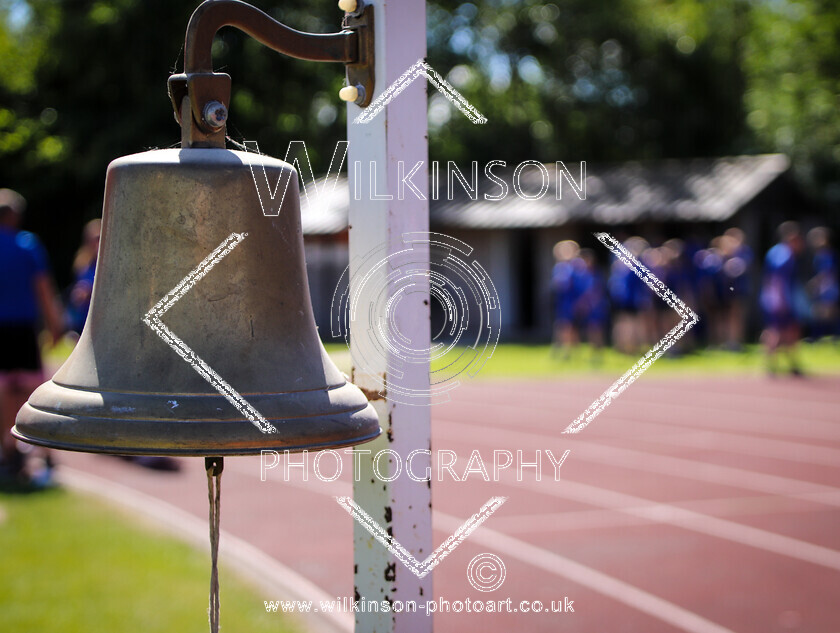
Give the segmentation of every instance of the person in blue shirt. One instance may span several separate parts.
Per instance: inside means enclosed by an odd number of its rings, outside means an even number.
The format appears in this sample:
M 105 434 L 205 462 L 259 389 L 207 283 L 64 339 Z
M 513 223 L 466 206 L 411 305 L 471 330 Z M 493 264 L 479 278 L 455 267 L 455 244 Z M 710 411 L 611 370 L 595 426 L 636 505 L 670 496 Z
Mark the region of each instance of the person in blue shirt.
M 553 348 L 555 352 L 562 349 L 567 359 L 570 350 L 576 346 L 578 342 L 574 310 L 579 291 L 576 282 L 576 269 L 582 265 L 579 259 L 580 248 L 576 241 L 570 240 L 565 240 L 556 244 L 553 251 L 556 262 L 552 271 L 551 283 L 554 296 L 554 327 Z
M 23 455 L 18 451 L 16 441 L 10 432 L 17 413 L 32 392 L 43 380 L 38 334 L 42 321 L 55 344 L 63 334 L 61 312 L 57 303 L 55 287 L 50 273 L 48 257 L 39 239 L 33 234 L 19 229 L 26 203 L 23 197 L 9 189 L 0 189 L 0 316 L 0 412 L 3 474 L 14 479 L 25 479 Z
M 605 336 L 605 330 L 609 316 L 609 307 L 606 288 L 606 280 L 598 268 L 595 253 L 590 248 L 581 249 L 579 257 L 580 265 L 575 269 L 574 280 L 576 300 L 573 310 L 576 322 L 581 330 L 585 331 L 587 341 L 592 349 L 592 362 L 600 362 L 600 351 L 604 344 Z
M 696 296 L 701 320 L 706 323 L 705 340 L 706 344 L 711 346 L 721 344 L 723 340 L 721 320 L 722 313 L 721 302 L 724 257 L 719 247 L 720 239 L 715 237 L 710 242 L 708 247 L 696 252 L 693 261 L 695 272 Z
M 612 340 L 616 349 L 622 353 L 635 355 L 643 349 L 646 339 L 645 324 L 644 320 L 646 311 L 652 306 L 651 292 L 644 282 L 621 260 L 615 259 L 612 264 L 607 282 L 607 290 L 613 315 Z M 635 258 L 640 259 L 644 251 L 649 248 L 648 242 L 641 237 L 635 236 L 627 239 L 623 244 Z
M 807 240 L 812 256 L 812 276 L 807 285 L 812 304 L 812 311 L 811 334 L 815 340 L 825 336 L 838 336 L 838 301 L 840 301 L 840 276 L 836 254 L 831 247 L 829 228 L 818 226 L 810 230 L 807 235 Z
M 101 229 L 101 220 L 95 218 L 86 224 L 83 231 L 83 242 L 76 254 L 73 265 L 74 282 L 70 290 L 68 299 L 68 316 L 67 320 L 71 331 L 81 334 L 89 311 L 95 273 Z
M 688 253 L 689 246 L 682 240 L 678 238 L 671 238 L 662 245 L 661 250 L 664 263 L 663 282 L 669 289 L 687 305 L 696 309 L 697 303 L 695 292 L 695 278 L 696 272 L 693 267 L 691 257 Z M 696 344 L 696 335 L 695 328 L 690 328 L 668 351 L 668 355 L 678 355 L 693 349 Z M 681 316 L 674 310 L 667 306 L 667 302 L 659 301 L 660 305 L 665 305 L 667 309 L 663 310 L 660 314 L 661 339 L 664 334 L 672 330 L 680 322 Z
M 721 268 L 720 304 L 722 329 L 720 342 L 728 349 L 735 351 L 742 349 L 745 339 L 747 304 L 750 294 L 749 273 L 752 262 L 752 251 L 746 243 L 744 232 L 737 228 L 730 228 L 720 238 L 723 261 Z
M 779 352 L 785 354 L 788 358 L 790 374 L 801 375 L 796 353 L 796 346 L 801 334 L 801 325 L 807 314 L 808 308 L 807 297 L 800 279 L 801 265 L 798 261 L 804 249 L 804 243 L 797 223 L 788 221 L 778 227 L 779 242 L 769 249 L 765 257 L 763 278 L 759 298 L 760 305 L 765 325 L 762 337 L 767 356 L 767 368 L 772 376 L 776 373 Z

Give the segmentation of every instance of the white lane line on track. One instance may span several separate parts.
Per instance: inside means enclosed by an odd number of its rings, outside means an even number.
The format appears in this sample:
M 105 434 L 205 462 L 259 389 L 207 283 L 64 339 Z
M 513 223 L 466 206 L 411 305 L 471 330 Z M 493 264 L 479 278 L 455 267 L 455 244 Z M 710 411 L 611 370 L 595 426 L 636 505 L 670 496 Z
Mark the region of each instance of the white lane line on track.
M 677 605 L 609 575 L 539 547 L 489 529 L 486 525 L 477 529 L 469 538 L 474 542 L 489 546 L 501 553 L 583 586 L 634 609 L 689 633 L 734 633 L 729 629 L 723 627 Z M 266 481 L 287 486 L 291 485 L 302 490 L 330 496 L 351 493 L 352 485 L 346 482 L 305 482 L 300 479 L 285 481 L 270 478 Z M 450 533 L 462 524 L 463 520 L 433 509 L 436 530 Z M 238 462 L 234 467 L 235 472 L 245 475 L 259 477 L 259 468 L 246 468 Z
M 196 547 L 209 551 L 209 542 L 207 522 L 169 503 L 124 485 L 66 466 L 60 466 L 58 470 L 59 481 L 74 489 L 100 497 L 133 513 L 139 513 L 148 518 L 174 536 Z M 228 564 L 263 590 L 270 593 L 270 600 L 281 599 L 309 601 L 332 601 L 336 599 L 306 578 L 242 539 L 222 530 L 220 542 L 220 555 Z M 304 620 L 304 614 L 289 615 L 305 621 L 308 629 L 325 633 L 351 633 L 354 629 L 354 617 L 348 613 L 319 612 L 307 614 L 308 618 Z
M 532 534 L 550 532 L 582 530 L 654 524 L 651 520 L 625 514 L 619 514 L 612 510 L 600 509 L 596 510 L 577 510 L 527 515 L 505 516 L 494 518 L 493 526 L 509 534 Z M 787 514 L 807 513 L 814 512 L 813 504 L 799 502 L 809 500 L 807 494 L 799 498 L 762 496 L 758 497 L 735 497 L 699 500 L 668 504 L 678 508 L 719 517 L 757 516 L 782 513 Z
M 696 418 L 699 408 L 695 405 L 646 401 L 635 401 L 630 398 L 624 398 L 621 403 L 621 407 L 633 405 L 634 409 L 646 408 L 663 410 L 668 416 L 666 424 L 674 427 L 707 430 L 712 429 L 726 432 L 739 431 L 747 431 L 767 435 L 840 442 L 840 427 L 838 423 L 811 419 L 799 420 L 796 424 L 780 427 L 767 425 L 766 415 L 724 408 L 711 408 L 704 406 L 699 411 L 703 417 L 703 427 L 698 427 L 697 422 L 687 421 L 675 414 L 676 410 L 683 409 L 691 411 Z M 469 406 L 471 410 L 483 408 L 496 412 L 509 411 L 518 418 L 530 412 L 538 413 L 545 417 L 549 408 L 556 408 L 555 395 L 552 395 L 552 400 L 539 406 L 527 404 L 528 398 L 522 398 L 523 404 L 514 405 L 477 400 L 461 399 L 460 394 L 454 404 Z M 623 409 L 616 409 L 616 415 L 610 415 L 607 419 L 611 421 L 632 422 L 623 413 Z M 563 416 L 567 412 L 563 411 L 556 414 L 558 428 L 563 425 Z M 743 415 L 750 415 L 758 419 L 754 422 L 746 421 Z M 445 404 L 432 419 L 437 420 L 440 411 L 449 412 Z M 581 398 L 568 398 L 577 402 Z M 648 418 L 647 411 L 641 417 Z M 570 405 L 568 410 L 573 410 L 574 406 Z
M 814 413 L 801 408 L 793 414 L 778 412 L 771 413 L 733 407 L 710 407 L 706 404 L 665 402 L 646 400 L 627 401 L 622 404 L 635 411 L 645 411 L 645 409 L 655 409 L 666 412 L 668 421 L 692 428 L 704 428 L 698 426 L 697 418 L 701 416 L 703 425 L 725 430 L 736 427 L 740 430 L 772 435 L 836 442 L 840 442 L 840 427 L 832 420 L 819 419 Z M 768 425 L 768 418 L 773 414 L 778 422 L 779 416 L 788 416 L 784 424 Z M 674 415 L 675 411 L 687 411 L 687 421 L 684 414 Z M 626 412 L 622 411 L 617 417 L 626 419 Z
M 558 484 L 525 481 L 516 483 L 515 487 L 523 487 L 538 493 L 565 499 L 591 506 L 604 508 L 661 523 L 665 523 L 703 534 L 716 537 L 831 569 L 840 572 L 840 551 L 685 509 L 666 503 L 658 503 L 653 500 L 564 479 Z M 473 433 L 470 437 L 486 442 L 489 430 L 484 428 L 480 434 Z M 828 495 L 805 493 L 810 497 L 824 501 Z M 575 450 L 572 448 L 571 459 L 575 459 Z M 501 481 L 501 485 L 515 486 Z M 830 496 L 831 501 L 837 500 Z
M 676 429 L 671 425 L 664 423 L 613 418 L 632 427 L 634 431 L 648 434 L 641 436 L 634 434 L 631 438 L 647 442 L 672 446 L 707 450 L 774 459 L 796 463 L 817 464 L 823 466 L 840 468 L 840 449 L 753 436 L 725 430 L 717 431 L 698 430 L 694 431 L 683 427 Z M 623 439 L 622 435 L 615 438 Z
M 793 389 L 783 396 L 775 395 L 781 390 L 791 386 L 797 387 L 809 385 L 808 379 L 801 381 L 797 378 L 793 384 L 788 384 L 771 381 L 764 382 L 760 380 L 748 381 L 745 384 L 747 388 L 755 386 L 762 387 L 767 387 L 774 392 L 763 395 L 757 395 L 753 393 L 747 393 L 716 390 L 703 387 L 702 394 L 718 398 L 735 398 L 741 401 L 750 401 L 757 405 L 778 403 L 788 405 L 795 401 L 801 401 L 814 402 L 820 405 L 840 405 L 840 398 L 832 397 L 831 387 L 840 388 L 840 376 L 823 376 L 816 379 L 820 381 L 819 391 L 809 390 L 801 389 Z M 667 388 L 660 383 L 656 385 L 647 385 L 646 390 L 660 393 L 663 398 L 673 394 L 673 389 Z M 732 381 L 739 381 L 738 376 L 733 376 Z M 820 398 L 816 395 L 828 395 L 828 398 Z M 811 382 L 812 387 L 818 386 Z
M 664 503 L 657 503 L 652 500 L 609 490 L 590 485 L 563 480 L 562 486 L 554 487 L 542 486 L 535 482 L 524 482 L 520 484 L 536 492 L 585 504 L 590 506 L 601 507 L 632 516 L 644 518 L 653 522 L 668 524 L 695 532 L 719 538 L 831 569 L 840 572 L 840 552 L 832 549 L 745 525 L 710 516 Z
M 682 390 L 688 398 L 696 397 L 695 401 L 687 403 L 692 406 L 703 406 L 710 400 L 718 401 L 731 399 L 750 404 L 749 411 L 754 411 L 756 406 L 777 404 L 797 407 L 796 403 L 804 400 L 820 405 L 840 405 L 840 397 L 834 395 L 840 387 L 840 375 L 818 377 L 816 382 L 807 380 L 791 383 L 745 379 L 735 373 L 730 378 L 730 382 L 742 386 L 746 390 L 730 391 L 715 389 L 720 386 L 719 381 L 711 382 L 701 375 L 677 377 L 658 381 L 655 376 L 650 376 L 634 387 L 633 397 L 623 399 L 636 403 L 671 398 L 676 391 Z M 554 395 L 558 388 L 567 387 L 571 384 L 583 389 L 591 389 L 594 394 L 602 389 L 604 379 L 576 379 L 559 376 L 555 378 L 531 380 L 524 378 L 509 380 L 499 380 L 492 387 L 514 395 L 538 395 L 545 396 L 547 392 Z M 459 392 L 474 392 L 481 389 L 481 383 L 472 383 L 468 389 Z M 789 387 L 805 386 L 810 384 L 810 389 L 790 389 Z M 769 406 L 769 412 L 775 412 L 779 407 Z M 767 391 L 759 396 L 756 390 Z M 490 384 L 492 379 L 488 379 L 486 384 Z
M 574 459 L 702 482 L 779 496 L 798 497 L 811 494 L 814 502 L 840 508 L 840 488 L 732 467 L 611 446 L 575 438 L 564 442 L 564 447 L 573 451 Z M 540 446 L 561 442 L 564 438 L 547 435 L 507 430 L 446 420 L 441 420 L 449 431 L 459 431 L 485 445 L 494 441 L 499 446 L 521 445 L 522 442 L 529 441 Z
M 558 485 L 551 485 L 555 482 L 519 482 L 512 484 L 503 481 L 499 484 L 518 489 L 526 488 L 530 491 L 616 512 L 650 522 L 667 524 L 687 530 L 733 542 L 834 570 L 840 572 L 840 551 L 713 516 L 674 505 L 564 479 Z M 336 483 L 291 481 L 282 484 L 292 485 L 321 494 L 350 494 L 352 487 L 349 483 L 341 483 L 342 493 L 336 492 Z M 820 502 L 830 501 L 829 506 L 837 502 L 835 492 L 804 492 L 798 495 L 790 495 L 789 498 Z M 486 443 L 490 429 L 484 428 L 480 434 L 471 429 L 470 438 L 477 438 Z M 258 478 L 259 468 L 255 467 L 237 471 Z M 574 459 L 575 451 L 570 455 Z
M 565 578 L 663 622 L 667 623 L 683 631 L 694 633 L 732 633 L 732 631 L 679 606 L 618 579 L 562 556 L 483 526 L 473 534 L 473 541 L 551 574 Z M 459 519 L 436 511 L 435 518 L 442 522 L 446 531 L 459 525 Z

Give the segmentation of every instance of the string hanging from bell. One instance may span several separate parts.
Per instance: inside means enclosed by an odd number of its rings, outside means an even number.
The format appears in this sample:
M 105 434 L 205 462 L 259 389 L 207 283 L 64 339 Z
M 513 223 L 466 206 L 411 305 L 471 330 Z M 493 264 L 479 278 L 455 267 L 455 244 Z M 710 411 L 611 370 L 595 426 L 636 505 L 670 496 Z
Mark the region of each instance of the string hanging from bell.
M 205 457 L 205 464 L 208 486 L 209 510 L 209 526 L 211 553 L 211 567 L 210 590 L 208 614 L 211 633 L 218 633 L 219 629 L 220 597 L 218 571 L 218 554 L 220 530 L 220 490 L 221 479 L 224 463 L 222 457 Z

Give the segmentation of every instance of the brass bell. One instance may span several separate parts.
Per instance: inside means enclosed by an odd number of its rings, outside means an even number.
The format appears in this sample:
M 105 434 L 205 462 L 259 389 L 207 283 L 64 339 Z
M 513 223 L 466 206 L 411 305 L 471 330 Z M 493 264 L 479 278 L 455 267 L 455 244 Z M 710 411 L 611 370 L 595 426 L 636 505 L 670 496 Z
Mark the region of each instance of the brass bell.
M 185 72 L 169 78 L 169 94 L 182 130 L 182 149 L 155 150 L 114 160 L 107 169 L 100 249 L 88 319 L 75 350 L 51 380 L 39 387 L 19 412 L 13 432 L 21 440 L 53 448 L 91 452 L 218 457 L 272 450 L 312 450 L 351 445 L 379 436 L 378 416 L 360 389 L 348 382 L 326 353 L 316 332 L 305 269 L 297 174 L 289 164 L 262 155 L 225 150 L 225 127 L 232 78 L 212 71 L 211 46 L 215 32 L 225 24 L 239 28 L 275 50 L 302 59 L 344 62 L 352 82 L 373 87 L 372 14 L 369 6 L 362 16 L 346 18 L 341 33 L 320 35 L 295 32 L 254 7 L 234 0 L 215 0 L 203 2 L 190 17 L 185 44 Z M 271 200 L 261 200 L 256 184 L 262 175 L 278 194 Z
M 323 349 L 314 324 L 304 260 L 297 176 L 291 165 L 265 156 L 216 148 L 154 150 L 112 161 L 106 176 L 101 244 L 89 317 L 75 350 L 54 377 L 36 390 L 17 416 L 14 435 L 28 442 L 54 448 L 92 452 L 213 456 L 258 453 L 262 449 L 293 450 L 329 448 L 367 441 L 380 433 L 377 415 L 361 391 L 346 380 Z M 272 182 L 288 188 L 278 214 L 264 216 L 250 167 L 251 163 Z M 215 251 L 219 254 L 230 249 L 160 315 L 158 322 L 146 315 L 191 274 Z M 242 398 L 240 404 L 209 378 L 208 369 Z M 152 326 L 158 323 L 161 331 L 184 344 L 180 349 Z

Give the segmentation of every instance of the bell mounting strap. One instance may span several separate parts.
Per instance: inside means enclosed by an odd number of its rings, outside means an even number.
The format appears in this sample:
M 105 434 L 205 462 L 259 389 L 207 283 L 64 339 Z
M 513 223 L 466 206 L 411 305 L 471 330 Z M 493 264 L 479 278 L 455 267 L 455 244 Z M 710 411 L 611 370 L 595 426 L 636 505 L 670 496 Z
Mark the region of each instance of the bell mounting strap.
M 232 26 L 244 32 L 269 48 L 295 58 L 313 61 L 341 62 L 346 65 L 348 84 L 358 90 L 357 104 L 363 108 L 370 103 L 374 88 L 374 48 L 373 7 L 359 2 L 355 11 L 345 13 L 342 32 L 327 34 L 316 34 L 301 32 L 284 25 L 260 10 L 240 0 L 205 0 L 192 14 L 186 32 L 184 73 L 169 77 L 169 92 L 177 119 L 182 128 L 182 147 L 225 147 L 225 122 L 230 102 L 231 78 L 228 74 L 212 72 L 212 42 L 217 31 L 224 26 Z
M 205 466 L 208 484 L 211 561 L 210 595 L 208 612 L 211 633 L 219 633 L 219 618 L 220 604 L 218 570 L 218 553 L 220 529 L 220 490 L 221 476 L 223 469 L 223 457 L 205 457 Z

